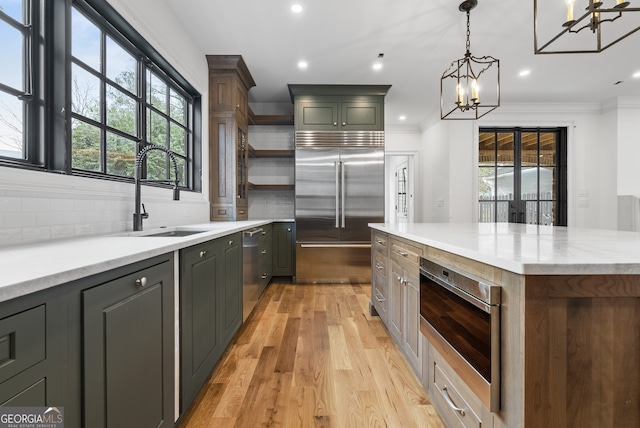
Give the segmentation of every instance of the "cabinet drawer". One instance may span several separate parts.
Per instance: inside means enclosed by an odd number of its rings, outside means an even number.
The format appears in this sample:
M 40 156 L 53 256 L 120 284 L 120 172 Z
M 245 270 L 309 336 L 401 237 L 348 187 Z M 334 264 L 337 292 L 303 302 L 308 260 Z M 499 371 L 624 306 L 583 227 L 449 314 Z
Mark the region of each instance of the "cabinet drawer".
M 387 242 L 387 234 L 378 231 L 374 231 L 373 234 L 372 244 L 372 248 L 386 256 L 388 247 Z
M 372 287 L 372 294 L 371 301 L 373 302 L 374 306 L 385 323 L 387 318 L 386 315 L 388 310 L 387 295 L 387 283 L 385 278 L 378 273 L 374 272 L 373 274 Z
M 373 252 L 373 261 L 372 265 L 373 271 L 386 278 L 387 276 L 386 269 L 387 271 L 386 264 L 387 257 L 377 252 Z
M 481 428 L 482 424 L 480 419 L 471 409 L 467 402 L 445 374 L 437 363 L 434 363 L 434 386 L 433 400 L 438 403 L 440 411 L 445 414 L 448 421 L 457 421 L 458 426 L 463 426 L 469 428 Z
M 42 305 L 0 320 L 0 383 L 44 360 L 46 355 L 45 350 L 46 341 L 45 336 L 45 306 Z
M 411 265 L 419 266 L 420 260 L 422 253 L 422 248 L 418 246 L 402 241 L 391 239 L 390 243 L 391 245 L 391 258 L 404 266 Z

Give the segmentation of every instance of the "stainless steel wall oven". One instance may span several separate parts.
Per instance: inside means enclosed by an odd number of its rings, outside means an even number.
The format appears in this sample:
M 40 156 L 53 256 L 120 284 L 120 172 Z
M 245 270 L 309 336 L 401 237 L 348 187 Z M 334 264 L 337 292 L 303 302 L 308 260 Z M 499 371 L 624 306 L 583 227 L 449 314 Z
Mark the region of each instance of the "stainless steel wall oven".
M 500 286 L 484 283 L 425 259 L 421 259 L 420 268 L 420 299 L 421 331 L 438 350 L 460 377 L 492 412 L 500 409 Z

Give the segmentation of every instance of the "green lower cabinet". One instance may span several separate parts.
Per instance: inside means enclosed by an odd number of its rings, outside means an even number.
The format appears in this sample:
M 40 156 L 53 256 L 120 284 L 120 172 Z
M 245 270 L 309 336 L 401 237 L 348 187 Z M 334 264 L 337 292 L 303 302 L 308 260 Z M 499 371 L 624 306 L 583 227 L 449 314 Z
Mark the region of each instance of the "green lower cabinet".
M 0 303 L 0 406 L 41 406 L 62 407 L 68 404 L 67 383 L 66 375 L 68 371 L 67 356 L 68 337 L 67 330 L 67 303 L 66 294 L 56 291 L 47 291 Z
M 180 326 L 181 372 L 180 413 L 184 413 L 192 402 L 242 323 L 242 277 L 241 234 L 236 234 L 183 249 L 180 253 L 181 286 L 180 291 Z
M 283 222 L 281 223 L 273 223 L 273 239 L 272 262 L 273 269 L 272 271 L 274 276 L 295 276 L 295 223 L 291 222 Z
M 83 331 L 82 335 L 84 396 L 83 403 L 83 426 L 95 428 L 173 427 L 175 418 L 173 401 L 174 391 L 174 330 L 173 265 L 170 258 L 160 264 L 120 277 L 81 292 Z

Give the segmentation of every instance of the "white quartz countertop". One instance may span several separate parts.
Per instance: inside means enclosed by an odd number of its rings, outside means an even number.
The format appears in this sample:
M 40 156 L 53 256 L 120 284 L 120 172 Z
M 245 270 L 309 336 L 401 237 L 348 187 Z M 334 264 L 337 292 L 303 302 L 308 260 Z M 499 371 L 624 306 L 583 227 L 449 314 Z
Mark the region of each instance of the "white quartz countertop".
M 2 248 L 0 250 L 0 302 L 8 300 L 126 265 L 238 232 L 274 222 L 270 220 L 257 220 L 255 221 L 215 222 L 126 233 L 116 235 L 81 238 Z M 140 236 L 157 232 L 176 230 L 175 229 L 205 231 L 207 232 L 181 237 L 148 237 Z
M 372 228 L 519 274 L 543 275 L 548 274 L 558 275 L 603 274 L 640 274 L 640 233 L 609 230 L 499 223 L 416 223 L 412 224 L 368 224 Z

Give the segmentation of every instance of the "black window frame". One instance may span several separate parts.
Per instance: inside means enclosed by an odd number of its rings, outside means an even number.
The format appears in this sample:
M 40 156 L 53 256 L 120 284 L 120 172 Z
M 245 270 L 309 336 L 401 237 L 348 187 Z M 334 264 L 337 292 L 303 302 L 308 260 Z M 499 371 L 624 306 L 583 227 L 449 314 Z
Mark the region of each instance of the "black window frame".
M 97 25 L 109 36 L 144 64 L 139 72 L 144 74 L 147 67 L 152 67 L 155 74 L 162 77 L 173 90 L 185 97 L 190 106 L 190 113 L 186 124 L 189 129 L 185 150 L 186 166 L 183 190 L 202 192 L 202 98 L 200 93 L 111 6 L 103 0 L 24 0 L 31 5 L 32 50 L 28 59 L 31 63 L 32 75 L 32 94 L 27 94 L 29 111 L 25 115 L 26 124 L 25 128 L 27 159 L 17 159 L 0 156 L 0 167 L 5 166 L 39 170 L 106 180 L 132 182 L 134 178 L 76 169 L 72 168 L 71 121 L 73 115 L 71 107 L 71 36 L 71 17 L 72 7 L 76 8 Z M 136 154 L 146 145 L 146 98 L 144 92 L 136 95 L 141 97 L 136 113 L 139 118 L 137 128 L 141 131 L 136 134 Z M 171 185 L 162 182 L 146 183 L 164 188 Z M 167 175 L 172 169 L 167 156 Z
M 515 157 L 513 161 L 514 165 L 514 181 L 518 189 L 520 179 L 522 134 L 529 133 L 534 133 L 538 134 L 538 151 L 540 142 L 540 134 L 545 133 L 556 133 L 556 146 L 555 160 L 556 174 L 555 178 L 557 187 L 556 204 L 556 211 L 554 226 L 567 226 L 568 188 L 567 176 L 568 170 L 567 156 L 568 137 L 567 139 L 568 132 L 566 127 L 480 127 L 478 135 L 485 133 L 492 133 L 496 135 L 500 133 L 513 134 L 514 138 L 514 145 Z M 498 222 L 498 218 L 497 214 L 499 201 L 497 198 L 492 201 L 481 201 L 485 203 L 493 202 L 494 206 L 494 222 Z M 497 165 L 498 160 L 497 143 L 495 149 L 494 161 Z M 538 214 L 540 211 L 539 206 L 540 202 L 545 202 L 538 197 L 537 201 L 538 205 Z M 494 167 L 495 171 L 494 174 L 497 174 L 497 167 Z

